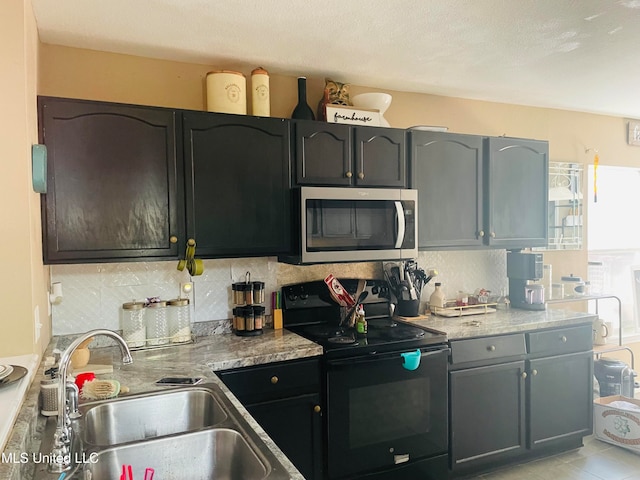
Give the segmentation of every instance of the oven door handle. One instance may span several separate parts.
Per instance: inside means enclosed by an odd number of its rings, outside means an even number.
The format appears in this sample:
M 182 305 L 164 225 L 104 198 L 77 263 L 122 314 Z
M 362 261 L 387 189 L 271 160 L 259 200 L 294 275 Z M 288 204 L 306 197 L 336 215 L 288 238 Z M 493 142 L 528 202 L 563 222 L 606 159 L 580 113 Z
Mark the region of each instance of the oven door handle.
M 404 241 L 406 226 L 404 214 L 404 210 L 401 201 L 394 201 L 396 212 L 397 222 L 396 241 L 395 248 L 398 249 L 402 247 Z
M 333 360 L 328 361 L 328 365 L 339 367 L 343 366 L 360 365 L 366 363 L 371 363 L 391 359 L 398 359 L 401 365 L 403 358 L 400 353 L 407 353 L 398 351 L 399 352 L 383 353 L 380 354 L 372 353 L 367 356 L 352 357 L 347 359 Z M 440 348 L 433 350 L 429 350 L 422 352 L 421 357 L 420 355 L 421 360 L 432 356 L 444 354 L 449 355 L 451 348 Z

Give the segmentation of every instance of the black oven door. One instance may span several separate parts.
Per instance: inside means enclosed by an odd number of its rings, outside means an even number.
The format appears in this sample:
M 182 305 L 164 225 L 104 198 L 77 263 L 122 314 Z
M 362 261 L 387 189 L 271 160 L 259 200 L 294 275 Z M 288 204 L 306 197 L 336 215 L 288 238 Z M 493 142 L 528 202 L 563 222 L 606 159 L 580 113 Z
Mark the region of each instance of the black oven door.
M 330 478 L 340 478 L 391 467 L 423 458 L 446 453 L 448 446 L 448 399 L 447 374 L 448 348 L 442 346 L 422 349 L 419 366 L 414 370 L 404 369 L 401 352 L 376 354 L 327 362 L 327 411 L 328 474 Z

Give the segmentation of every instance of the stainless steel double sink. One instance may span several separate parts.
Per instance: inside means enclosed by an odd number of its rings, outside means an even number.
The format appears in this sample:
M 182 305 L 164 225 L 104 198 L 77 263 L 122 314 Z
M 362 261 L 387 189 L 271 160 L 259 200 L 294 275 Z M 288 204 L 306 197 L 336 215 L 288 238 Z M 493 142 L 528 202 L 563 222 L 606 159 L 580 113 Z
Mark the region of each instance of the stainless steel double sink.
M 78 464 L 64 479 L 101 480 L 119 479 L 123 465 L 131 465 L 135 479 L 144 479 L 146 469 L 151 468 L 155 471 L 154 479 L 197 480 L 223 479 L 228 480 L 277 480 L 291 478 L 280 462 L 216 384 L 196 386 L 157 391 L 114 399 L 83 404 L 80 408 L 81 417 L 73 421 L 75 434 L 74 457 Z M 41 455 L 48 455 L 55 424 L 49 419 L 41 448 Z M 57 479 L 59 475 L 47 473 L 44 464 L 36 469 L 35 480 Z

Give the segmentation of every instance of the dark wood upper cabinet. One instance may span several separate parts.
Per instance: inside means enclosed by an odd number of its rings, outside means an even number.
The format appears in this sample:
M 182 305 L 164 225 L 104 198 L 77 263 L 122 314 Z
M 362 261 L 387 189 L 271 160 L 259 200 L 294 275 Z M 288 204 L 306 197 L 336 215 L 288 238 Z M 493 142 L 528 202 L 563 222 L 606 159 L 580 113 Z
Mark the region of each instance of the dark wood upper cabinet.
M 372 127 L 354 127 L 355 145 L 355 183 L 359 186 L 392 187 L 405 188 L 407 184 L 406 130 Z
M 419 248 L 482 246 L 484 242 L 483 211 L 483 137 L 436 132 L 427 132 L 411 131 L 412 185 L 418 190 L 419 220 Z
M 485 211 L 489 245 L 505 248 L 544 247 L 548 244 L 548 194 L 549 160 L 548 142 L 542 141 L 501 137 L 491 137 L 486 140 Z
M 543 141 L 497 137 L 485 137 L 437 132 L 413 132 L 410 133 L 412 185 L 419 193 L 419 247 L 423 249 L 480 247 L 485 246 L 512 249 L 543 246 L 547 245 L 548 143 Z
M 347 125 L 324 123 L 312 121 L 295 121 L 296 181 L 298 185 L 321 185 L 350 186 L 352 182 L 352 141 L 351 128 Z
M 374 127 L 364 127 L 309 121 L 295 121 L 296 173 L 296 184 L 302 185 L 350 186 L 371 187 L 391 187 L 406 188 L 407 184 L 406 131 L 401 129 Z
M 179 237 L 184 228 L 183 182 L 181 165 L 177 159 L 176 134 L 178 123 L 176 112 L 168 109 L 58 98 L 40 97 L 38 102 L 40 131 L 40 142 L 46 145 L 48 154 L 47 191 L 42 201 L 44 263 L 67 263 L 101 261 L 107 259 L 128 260 L 142 257 L 159 259 L 177 257 Z
M 187 224 L 187 237 L 195 239 L 197 256 L 208 258 L 231 256 L 263 256 L 287 253 L 290 247 L 290 144 L 289 121 L 284 119 L 217 114 L 202 112 L 185 112 L 183 118 L 185 168 L 186 172 Z

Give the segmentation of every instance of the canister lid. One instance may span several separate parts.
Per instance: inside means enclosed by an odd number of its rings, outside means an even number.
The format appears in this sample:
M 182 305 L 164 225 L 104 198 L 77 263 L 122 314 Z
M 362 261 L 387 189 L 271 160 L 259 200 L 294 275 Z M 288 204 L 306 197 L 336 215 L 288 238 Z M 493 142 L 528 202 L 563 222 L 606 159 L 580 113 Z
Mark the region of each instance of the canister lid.
M 167 303 L 166 301 L 161 301 L 157 302 L 149 303 L 147 306 L 147 308 L 155 308 L 166 307 Z
M 144 308 L 145 304 L 144 302 L 127 302 L 122 305 L 123 310 L 139 310 L 143 308 Z
M 253 290 L 263 290 L 265 285 L 265 282 L 259 281 L 256 281 L 252 282 L 253 286 Z
M 167 305 L 172 306 L 184 306 L 189 305 L 189 299 L 183 298 L 177 298 L 179 299 L 174 299 L 167 301 Z
M 263 315 L 265 312 L 265 308 L 266 307 L 257 305 L 252 307 L 254 315 Z
M 250 73 L 253 75 L 259 74 L 268 75 L 268 72 L 262 67 L 257 67 Z
M 236 283 L 232 284 L 232 290 L 235 291 L 239 291 L 243 292 L 250 291 L 253 289 L 253 285 L 251 283 L 247 283 L 241 282 L 243 283 Z
M 243 73 L 237 71 L 225 70 L 217 70 L 215 71 L 211 71 L 206 74 L 207 76 L 211 74 L 232 74 L 240 76 L 245 77 Z

